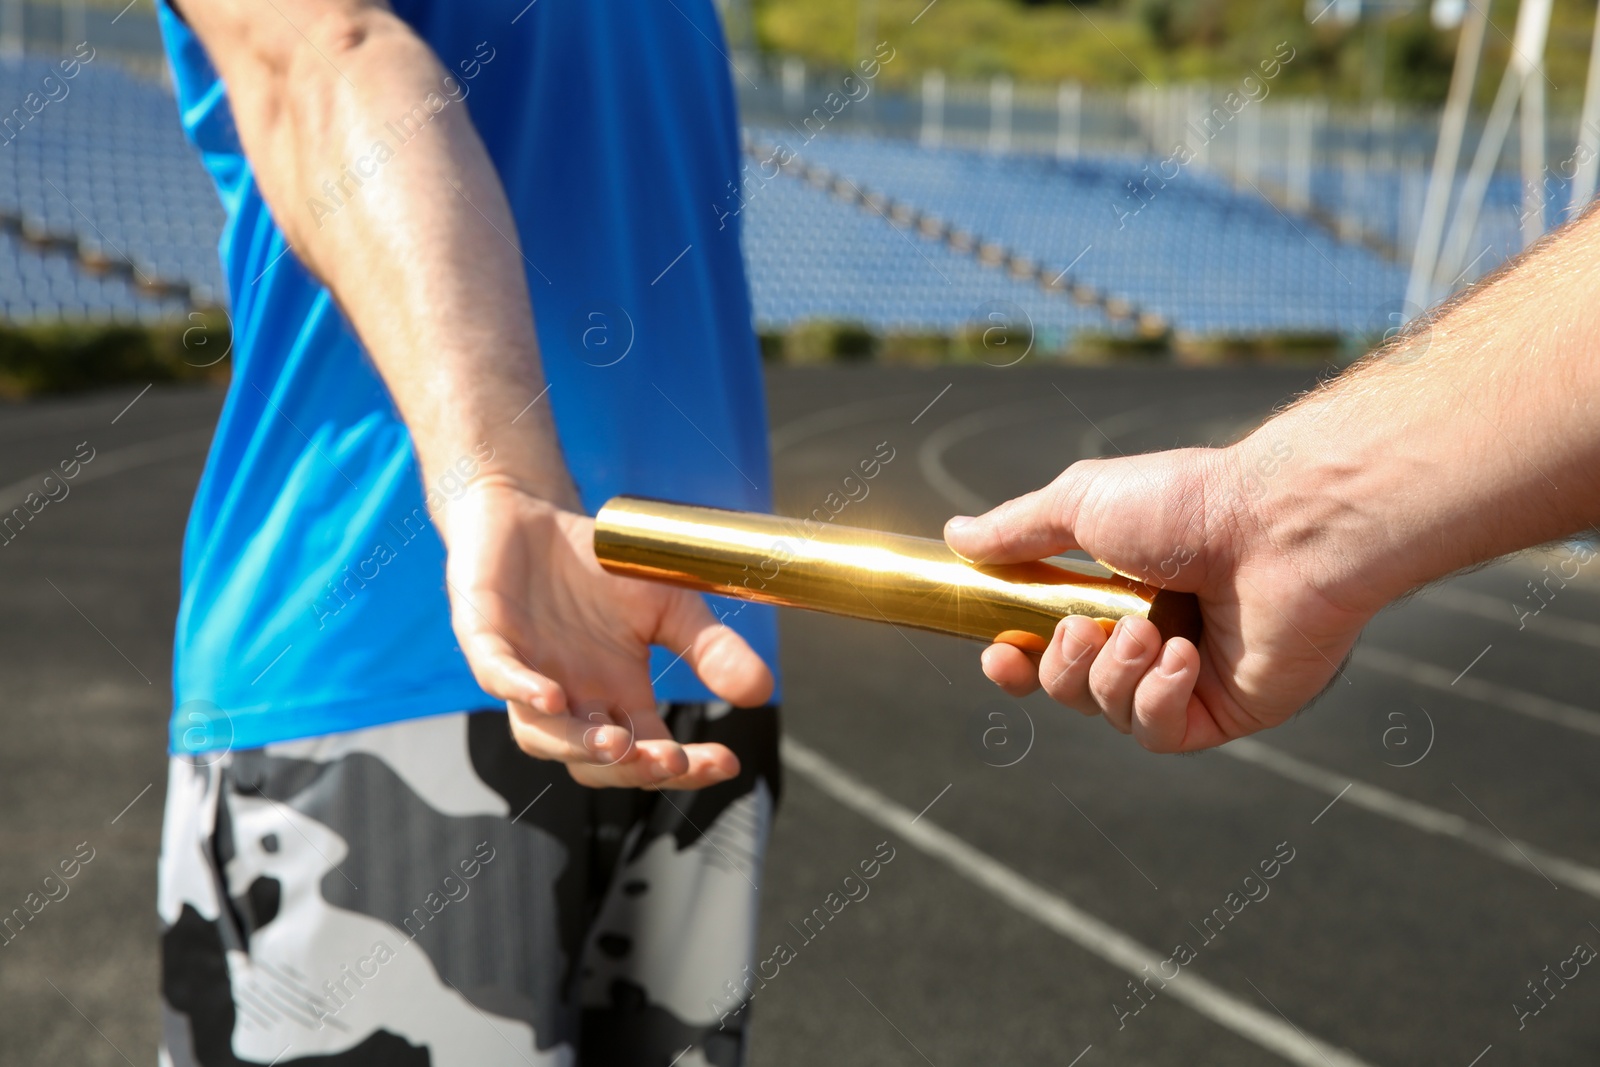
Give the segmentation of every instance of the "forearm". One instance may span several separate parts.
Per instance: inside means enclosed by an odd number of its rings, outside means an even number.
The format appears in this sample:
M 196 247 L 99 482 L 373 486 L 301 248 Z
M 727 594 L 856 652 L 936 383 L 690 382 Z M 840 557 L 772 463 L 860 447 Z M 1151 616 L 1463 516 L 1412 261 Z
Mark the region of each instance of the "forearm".
M 1230 460 L 1250 502 L 1242 512 L 1272 550 L 1290 554 L 1334 604 L 1371 611 L 1412 588 L 1468 566 L 1600 523 L 1600 214 L 1592 213 L 1460 303 L 1403 336 L 1327 387 L 1314 391 L 1231 450 Z
M 534 403 L 544 390 L 522 255 L 503 188 L 466 111 L 463 87 L 410 29 L 386 10 L 336 5 L 331 13 L 309 4 L 284 11 L 298 25 L 273 27 L 271 11 L 241 16 L 258 20 L 243 36 L 219 17 L 212 33 L 232 42 L 212 50 L 228 87 L 243 143 L 264 197 L 295 253 L 332 290 L 380 372 L 411 432 L 425 477 L 431 482 L 462 458 L 494 449 L 487 474 L 516 482 L 565 507 L 577 500 L 561 457 L 547 403 Z

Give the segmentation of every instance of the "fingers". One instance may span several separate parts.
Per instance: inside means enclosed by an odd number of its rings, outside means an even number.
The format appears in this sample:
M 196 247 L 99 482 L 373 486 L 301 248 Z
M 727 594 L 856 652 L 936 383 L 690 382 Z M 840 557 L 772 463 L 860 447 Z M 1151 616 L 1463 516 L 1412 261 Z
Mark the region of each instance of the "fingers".
M 1079 468 L 1075 465 L 1048 486 L 1009 501 L 978 517 L 955 516 L 945 526 L 945 538 L 950 547 L 961 556 L 974 562 L 998 564 L 1038 560 L 1077 547 L 1074 530 L 1081 477 L 1075 473 Z
M 1039 676 L 1042 686 L 1052 698 L 1087 715 L 1098 715 L 1101 710 L 1089 693 L 1089 671 L 1108 636 L 1098 622 L 1083 616 L 1073 616 L 1062 620 L 1057 626 L 1053 639 L 1041 658 Z
M 1199 676 L 1199 652 L 1191 642 L 1183 638 L 1173 638 L 1166 643 L 1156 663 L 1139 681 L 1135 689 L 1132 704 L 1132 733 L 1142 746 L 1151 751 L 1166 753 L 1184 751 L 1189 748 L 1191 718 L 1209 720 L 1193 691 Z
M 1120 621 L 1108 634 L 1096 620 L 1075 616 L 1062 620 L 1038 665 L 1038 682 L 1054 700 L 1089 715 L 1103 714 L 1110 724 L 1124 734 L 1132 733 L 1142 746 L 1154 752 L 1176 752 L 1217 742 L 1208 740 L 1210 719 L 1194 693 L 1200 671 L 1200 654 L 1192 642 L 1180 637 L 1162 643 L 1157 628 L 1146 619 L 1130 616 Z M 1016 696 L 1018 665 L 1008 656 L 1003 665 L 992 647 L 984 655 L 985 674 Z
M 680 654 L 713 693 L 736 706 L 753 707 L 766 703 L 773 693 L 774 679 L 768 667 L 738 633 L 718 621 L 702 597 L 689 591 L 673 590 L 674 595 L 662 619 L 658 633 L 652 640 Z
M 1128 616 L 1119 620 L 1089 671 L 1089 692 L 1109 723 L 1120 732 L 1130 734 L 1133 696 L 1138 681 L 1155 661 L 1161 650 L 1160 636 L 1155 626 L 1146 619 Z
M 683 746 L 670 739 L 638 740 L 629 754 L 618 762 L 601 764 L 578 762 L 568 762 L 569 773 L 582 785 L 597 788 L 624 788 L 697 790 L 737 777 L 741 763 L 730 749 L 719 743 L 696 743 Z
M 546 714 L 558 714 L 567 710 L 567 697 L 561 685 L 532 668 L 510 642 L 491 628 L 466 634 L 461 642 L 463 652 L 478 684 L 487 692 L 500 699 L 525 704 Z
M 619 763 L 630 757 L 636 748 L 635 730 L 626 717 L 612 715 L 598 708 L 578 715 L 565 711 L 550 714 L 522 701 L 508 701 L 508 713 L 513 737 L 525 753 L 540 759 L 605 766 Z
M 480 687 L 502 700 L 522 702 L 550 713 L 558 713 L 567 709 L 567 697 L 561 685 L 533 668 L 524 654 L 507 635 L 517 632 L 503 599 L 492 592 L 475 590 L 470 597 L 457 582 L 447 580 L 452 625 L 463 653 Z M 459 557 L 451 556 L 452 563 Z
M 980 658 L 984 674 L 1010 696 L 1023 697 L 1040 688 L 1038 658 L 1012 645 L 997 643 L 985 649 Z
M 687 770 L 681 775 L 655 784 L 653 788 L 677 790 L 695 790 L 734 778 L 739 774 L 740 764 L 736 755 L 724 745 L 711 743 L 698 743 L 682 746 L 681 750 L 687 758 Z
M 583 785 L 595 788 L 627 788 L 695 790 L 719 783 L 738 775 L 740 763 L 730 750 L 719 744 L 678 745 L 675 741 L 639 741 L 632 755 L 622 762 L 608 765 L 569 763 L 568 768 L 574 779 Z
M 518 745 L 532 757 L 563 762 L 578 783 L 594 787 L 699 789 L 735 777 L 741 768 L 737 757 L 722 744 L 680 744 L 672 739 L 660 717 L 653 712 L 621 712 L 592 707 L 582 713 L 547 714 L 520 702 L 509 703 L 511 731 Z

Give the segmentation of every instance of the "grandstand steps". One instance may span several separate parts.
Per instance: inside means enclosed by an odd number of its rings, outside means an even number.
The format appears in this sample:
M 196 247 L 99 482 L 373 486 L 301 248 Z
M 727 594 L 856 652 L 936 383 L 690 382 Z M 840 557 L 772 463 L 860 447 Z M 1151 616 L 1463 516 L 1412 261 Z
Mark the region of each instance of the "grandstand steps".
M 1240 190 L 1211 172 L 1136 159 L 1101 157 L 1064 160 L 954 148 L 934 148 L 841 132 L 807 140 L 804 164 L 884 197 L 940 219 L 950 247 L 1016 273 L 1048 280 L 1063 262 L 1070 268 L 1070 284 L 1113 321 L 1146 316 L 1145 329 L 1169 327 L 1174 340 L 1357 337 L 1380 332 L 1404 294 L 1404 271 L 1384 258 L 1283 212 L 1262 196 Z
M 1005 314 L 1066 338 L 1083 332 L 1186 343 L 1289 337 L 1363 337 L 1384 332 L 1401 304 L 1406 279 L 1393 251 L 1407 246 L 1405 203 L 1416 169 L 1315 170 L 1307 215 L 1286 210 L 1286 176 L 1268 166 L 1245 187 L 1199 167 L 1152 181 L 1152 160 L 1104 157 L 1053 158 L 917 145 L 832 129 L 805 142 L 780 168 L 754 167 L 775 191 L 751 192 L 745 231 L 756 322 L 777 329 L 820 318 L 919 333 L 961 330 L 990 321 L 995 301 L 1016 309 Z M 209 179 L 179 127 L 170 92 L 95 60 L 71 82 L 71 93 L 28 122 L 0 150 L 0 314 L 12 319 L 57 319 L 89 313 L 114 320 L 179 315 L 224 291 L 217 249 L 224 214 Z M 1517 181 L 1495 179 L 1464 277 L 1488 270 L 1520 246 Z M 31 57 L 0 61 L 0 98 L 23 97 L 53 65 Z M 744 138 L 747 155 L 766 161 L 788 133 L 752 130 Z M 1547 199 L 1554 216 L 1565 199 L 1556 188 Z
M 1081 306 L 1093 306 L 1114 323 L 1131 323 L 1137 335 L 1147 339 L 1162 338 L 1169 332 L 1165 318 L 1124 298 L 1105 294 L 1090 285 L 1069 278 L 1070 267 L 1056 272 L 1006 244 L 954 227 L 944 219 L 912 203 L 865 188 L 849 178 L 758 141 L 747 135 L 744 152 L 759 163 L 772 162 L 781 174 L 792 176 L 819 190 L 825 190 L 844 203 L 859 206 L 896 230 L 914 233 L 925 240 L 942 242 L 952 253 L 971 257 L 984 267 L 998 270 L 1018 283 L 1032 285 L 1049 294 L 1066 296 Z
M 181 131 L 171 93 L 156 82 L 140 79 L 102 58 L 84 62 L 73 77 L 62 79 L 54 59 L 28 56 L 0 61 L 0 99 L 17 100 L 36 90 L 46 75 L 56 76 L 61 94 L 23 126 L 6 131 L 0 158 L 0 234 L 0 314 L 13 321 L 55 321 L 85 317 L 107 321 L 150 321 L 180 317 L 192 308 L 211 306 L 222 285 L 217 249 L 223 213 L 208 176 Z

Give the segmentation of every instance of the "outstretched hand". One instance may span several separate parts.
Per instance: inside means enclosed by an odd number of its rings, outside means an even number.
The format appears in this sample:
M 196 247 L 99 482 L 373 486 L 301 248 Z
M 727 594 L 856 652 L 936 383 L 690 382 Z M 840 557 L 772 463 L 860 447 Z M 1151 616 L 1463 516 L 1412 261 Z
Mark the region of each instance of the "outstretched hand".
M 605 573 L 593 555 L 593 519 L 559 508 L 511 483 L 483 478 L 449 508 L 447 576 L 454 630 L 477 681 L 487 692 L 507 701 L 513 734 L 521 749 L 536 757 L 563 761 L 575 779 L 584 785 L 698 789 L 738 774 L 738 759 L 722 744 L 678 744 L 657 712 L 650 674 L 650 645 L 661 645 L 680 655 L 714 693 L 736 705 L 756 707 L 770 698 L 774 680 L 766 665 L 736 632 L 719 623 L 698 593 Z
M 1030 654 L 1009 645 L 993 644 L 981 656 L 985 675 L 1013 696 L 1025 695 L 1042 686 L 1051 697 L 1088 715 L 1098 714 L 1154 752 L 1181 752 L 1207 748 L 1276 725 L 1315 698 L 1335 674 L 1378 604 L 1336 604 L 1315 558 L 1302 552 L 1294 529 L 1274 529 L 1270 516 L 1250 498 L 1254 483 L 1244 476 L 1249 440 L 1232 449 L 1195 449 L 1076 463 L 1045 487 L 1006 503 L 979 517 L 950 519 L 944 535 L 952 549 L 974 562 L 998 564 L 1032 561 L 1077 548 L 1115 570 L 1154 585 L 1198 594 L 1204 628 L 1199 647 L 1178 636 L 1162 642 L 1155 626 L 1143 617 L 1123 618 L 1109 635 L 1095 621 L 1078 615 L 1061 621 L 1043 654 Z

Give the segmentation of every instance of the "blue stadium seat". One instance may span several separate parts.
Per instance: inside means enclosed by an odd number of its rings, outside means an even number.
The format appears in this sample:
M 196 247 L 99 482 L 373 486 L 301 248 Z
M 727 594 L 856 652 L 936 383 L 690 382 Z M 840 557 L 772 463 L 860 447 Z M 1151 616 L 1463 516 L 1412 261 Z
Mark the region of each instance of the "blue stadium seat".
M 170 92 L 102 60 L 82 67 L 65 97 L 51 103 L 19 129 L 0 135 L 0 211 L 24 215 L 51 232 L 71 233 L 111 255 L 124 256 L 167 279 L 224 291 L 216 247 L 224 215 L 211 183 L 181 131 Z M 149 321 L 183 314 L 180 301 L 152 299 L 116 279 L 100 279 L 76 270 L 76 289 L 28 288 L 30 271 L 55 280 L 71 268 L 65 255 L 54 253 L 41 257 L 8 238 L 0 252 L 0 301 L 7 318 L 53 319 L 71 317 Z M 55 67 L 52 59 L 28 57 L 0 62 L 0 99 L 23 99 Z
M 848 177 L 862 187 L 902 200 L 1047 265 L 1073 266 L 1073 277 L 1160 314 L 1182 333 L 1245 335 L 1286 332 L 1365 333 L 1375 312 L 1404 294 L 1403 269 L 1365 249 L 1340 242 L 1316 224 L 1288 218 L 1254 194 L 1241 194 L 1215 177 L 1191 168 L 1163 184 L 1155 160 L 1084 159 L 1068 162 L 957 149 L 929 150 L 909 144 L 859 136 L 825 136 L 796 149 L 804 159 Z M 756 141 L 785 142 L 783 132 L 756 135 Z
M 1245 336 L 1287 332 L 1366 333 L 1404 294 L 1403 267 L 1194 167 L 1162 184 L 1153 159 L 1101 158 L 1066 161 L 956 149 L 926 150 L 913 144 L 830 131 L 801 146 L 790 131 L 755 131 L 756 142 L 787 142 L 801 157 L 1058 271 L 1072 265 L 1072 279 L 1164 318 L 1183 334 Z M 224 215 L 209 179 L 181 132 L 169 92 L 104 62 L 95 62 L 70 83 L 70 94 L 0 139 L 0 210 L 51 231 L 69 233 L 152 274 L 225 295 L 216 248 Z M 752 178 L 740 216 L 758 326 L 772 330 L 815 319 L 852 320 L 883 331 L 933 332 L 991 323 L 994 309 L 1030 320 L 1041 335 L 1062 342 L 1079 331 L 1127 332 L 1127 322 L 1017 279 L 788 175 L 764 183 Z M 8 319 L 77 317 L 149 321 L 182 313 L 179 301 L 154 299 L 117 278 L 87 275 L 60 252 L 42 253 L 0 234 L 0 310 Z M 1312 200 L 1330 217 L 1354 212 L 1367 234 L 1400 245 L 1405 176 L 1393 168 L 1357 174 L 1325 167 L 1312 174 Z M 1520 193 L 1514 176 L 1495 178 L 1473 248 L 1485 251 L 1473 270 L 1480 274 L 1521 246 L 1516 216 Z M 0 99 L 21 99 L 52 69 L 47 59 L 0 60 Z M 1559 219 L 1567 196 L 1560 182 L 1551 192 L 1548 221 Z M 1268 172 L 1264 181 L 1282 185 L 1285 175 Z

